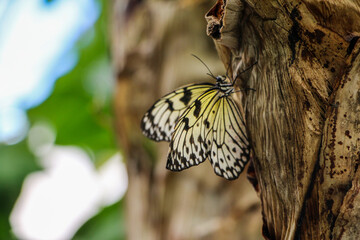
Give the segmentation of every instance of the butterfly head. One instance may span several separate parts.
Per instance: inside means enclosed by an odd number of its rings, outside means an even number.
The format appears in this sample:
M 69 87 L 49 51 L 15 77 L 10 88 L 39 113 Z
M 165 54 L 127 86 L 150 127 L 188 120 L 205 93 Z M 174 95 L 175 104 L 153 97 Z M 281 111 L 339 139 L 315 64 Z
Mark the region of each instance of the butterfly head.
M 227 76 L 220 75 L 215 78 L 216 80 L 216 84 L 219 86 L 229 86 L 231 85 L 232 87 L 232 82 L 230 80 Z
M 225 83 L 226 79 L 226 76 L 218 75 L 216 78 L 217 83 L 221 83 L 219 84 L 224 83 Z

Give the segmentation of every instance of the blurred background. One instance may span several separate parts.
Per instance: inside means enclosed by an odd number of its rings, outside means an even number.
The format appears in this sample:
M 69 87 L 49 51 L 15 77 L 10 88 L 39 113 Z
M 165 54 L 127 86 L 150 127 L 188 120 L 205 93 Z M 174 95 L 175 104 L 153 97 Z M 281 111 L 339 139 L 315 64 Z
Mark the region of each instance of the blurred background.
M 111 1 L 105 0 L 0 0 L 0 239 L 101 239 L 124 239 L 123 204 L 122 198 L 127 188 L 127 176 L 122 157 L 116 145 L 113 128 L 112 101 L 112 90 L 114 83 L 109 53 L 109 5 Z
M 205 13 L 215 4 L 212 0 L 0 0 L 0 239 L 205 239 L 259 239 L 261 235 L 261 220 L 259 199 L 243 173 L 238 180 L 230 182 L 215 175 L 209 162 L 179 173 L 167 171 L 165 167 L 168 143 L 153 143 L 142 135 L 139 126 L 141 117 L 154 101 L 166 93 L 187 83 L 212 81 L 203 65 L 190 54 L 196 54 L 206 62 L 215 75 L 224 74 L 225 68 L 219 59 L 212 41 L 206 34 Z

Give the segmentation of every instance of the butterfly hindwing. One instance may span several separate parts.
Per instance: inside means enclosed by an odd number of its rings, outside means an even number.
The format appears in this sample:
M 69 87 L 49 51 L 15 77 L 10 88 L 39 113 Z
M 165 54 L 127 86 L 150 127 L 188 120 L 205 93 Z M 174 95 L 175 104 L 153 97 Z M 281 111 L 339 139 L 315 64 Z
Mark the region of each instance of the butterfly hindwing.
M 204 83 L 202 84 L 195 84 L 186 86 L 178 89 L 166 95 L 158 100 L 145 114 L 141 122 L 141 128 L 145 136 L 153 140 L 158 141 L 170 141 L 176 123 L 179 118 L 189 105 L 203 93 L 207 90 L 214 86 L 214 84 L 208 83 Z
M 235 179 L 240 175 L 249 159 L 249 143 L 246 136 L 244 121 L 238 107 L 232 98 L 230 96 L 219 99 L 219 106 L 214 121 L 209 121 L 215 123 L 212 127 L 212 137 L 210 132 L 207 137 L 207 141 L 212 140 L 212 144 L 210 148 L 208 156 L 216 174 L 227 179 Z

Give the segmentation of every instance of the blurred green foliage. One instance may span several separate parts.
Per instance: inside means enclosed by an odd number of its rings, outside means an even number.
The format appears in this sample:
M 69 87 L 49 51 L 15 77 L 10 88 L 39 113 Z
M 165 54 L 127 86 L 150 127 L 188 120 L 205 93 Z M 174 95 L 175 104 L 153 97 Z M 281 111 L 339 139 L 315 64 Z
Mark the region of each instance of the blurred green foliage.
M 11 231 L 10 232 L 9 216 L 17 198 L 20 192 L 23 179 L 28 174 L 33 171 L 40 170 L 39 166 L 35 163 L 35 158 L 29 151 L 25 142 L 23 141 L 15 145 L 9 146 L 4 146 L 0 145 L 0 239 L 13 239 Z
M 98 2 L 101 8 L 101 14 L 93 28 L 83 35 L 74 50 L 80 54 L 76 67 L 57 81 L 50 97 L 40 105 L 28 111 L 28 115 L 30 122 L 30 127 L 39 121 L 49 123 L 56 130 L 56 145 L 75 145 L 84 148 L 98 167 L 117 151 L 113 128 L 113 119 L 111 102 L 112 76 L 109 53 L 109 10 L 110 1 L 103 0 Z M 20 192 L 22 183 L 25 177 L 30 173 L 42 169 L 37 163 L 36 158 L 30 151 L 27 145 L 27 139 L 19 143 L 11 146 L 0 145 L 0 239 L 13 239 L 9 223 L 9 215 Z M 76 235 L 74 239 L 124 239 L 123 216 L 123 203 L 121 201 L 111 206 L 106 208 L 84 225 Z
M 123 201 L 120 202 L 105 208 L 97 215 L 93 218 L 89 220 L 86 224 L 82 226 L 74 238 L 74 240 L 97 240 L 101 239 L 108 240 L 118 240 L 125 239 L 125 231 L 124 212 L 122 207 L 123 205 Z
M 108 1 L 103 1 L 102 13 L 95 25 L 93 29 L 89 30 L 80 40 L 76 49 L 79 53 L 79 59 L 75 68 L 69 73 L 57 80 L 52 94 L 46 101 L 39 106 L 29 111 L 29 116 L 31 123 L 38 121 L 43 121 L 48 122 L 55 127 L 57 132 L 56 143 L 60 145 L 77 145 L 88 149 L 97 154 L 105 149 L 115 149 L 115 144 L 112 127 L 113 127 L 110 99 L 112 77 L 111 79 L 110 62 L 108 48 L 108 16 L 107 9 Z M 101 86 L 106 89 L 101 90 Z

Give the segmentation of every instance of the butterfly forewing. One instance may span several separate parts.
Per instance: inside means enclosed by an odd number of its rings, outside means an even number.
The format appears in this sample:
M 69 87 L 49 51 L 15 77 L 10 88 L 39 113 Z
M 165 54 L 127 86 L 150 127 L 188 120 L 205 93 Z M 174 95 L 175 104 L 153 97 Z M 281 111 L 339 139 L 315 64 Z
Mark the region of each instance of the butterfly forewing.
M 158 141 L 170 141 L 176 123 L 179 118 L 191 103 L 207 90 L 213 87 L 215 84 L 207 83 L 202 84 L 195 84 L 183 87 L 176 90 L 168 94 L 161 98 L 147 111 L 142 120 L 141 124 L 141 128 L 145 136 L 153 140 Z

